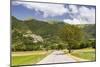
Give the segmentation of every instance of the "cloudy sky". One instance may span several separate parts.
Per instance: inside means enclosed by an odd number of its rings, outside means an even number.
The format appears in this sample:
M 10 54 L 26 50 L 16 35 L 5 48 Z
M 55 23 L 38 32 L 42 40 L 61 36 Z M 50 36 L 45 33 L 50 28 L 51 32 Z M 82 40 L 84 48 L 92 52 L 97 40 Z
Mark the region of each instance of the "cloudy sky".
M 28 2 L 22 2 L 16 1 L 12 1 L 12 6 L 11 4 L 12 12 L 12 16 L 14 16 L 19 19 L 24 20 L 31 18 L 33 18 L 41 20 L 52 20 L 63 21 L 67 23 L 74 24 L 94 24 L 95 22 L 95 8 L 97 7 L 93 6 L 85 5 L 80 5 L 64 4 L 58 4 L 44 3 Z

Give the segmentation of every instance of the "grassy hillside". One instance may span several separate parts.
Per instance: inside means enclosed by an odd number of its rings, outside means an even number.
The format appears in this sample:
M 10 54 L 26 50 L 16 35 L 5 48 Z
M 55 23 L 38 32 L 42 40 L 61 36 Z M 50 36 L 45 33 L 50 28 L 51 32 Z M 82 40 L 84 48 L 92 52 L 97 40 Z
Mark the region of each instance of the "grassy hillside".
M 24 50 L 25 52 L 28 48 L 30 50 L 43 49 L 47 49 L 45 48 L 50 49 L 55 49 L 59 47 L 59 46 L 61 47 L 65 47 L 64 44 L 59 38 L 58 36 L 59 32 L 57 32 L 67 24 L 63 22 L 53 21 L 55 22 L 51 21 L 42 21 L 34 19 L 27 20 L 21 21 L 23 20 L 19 20 L 13 16 L 12 17 L 12 49 L 15 51 L 20 50 Z M 84 33 L 84 38 L 87 39 L 95 39 L 95 25 L 93 24 L 85 25 L 79 24 L 81 25 L 75 25 L 78 27 L 82 28 L 82 32 L 83 30 L 85 34 Z M 32 36 L 35 36 L 38 40 L 39 38 L 43 40 L 43 42 L 34 43 L 32 42 L 36 39 Z M 29 37 L 24 37 L 27 36 Z M 61 45 L 62 43 L 63 45 Z M 36 45 L 37 44 L 39 45 Z

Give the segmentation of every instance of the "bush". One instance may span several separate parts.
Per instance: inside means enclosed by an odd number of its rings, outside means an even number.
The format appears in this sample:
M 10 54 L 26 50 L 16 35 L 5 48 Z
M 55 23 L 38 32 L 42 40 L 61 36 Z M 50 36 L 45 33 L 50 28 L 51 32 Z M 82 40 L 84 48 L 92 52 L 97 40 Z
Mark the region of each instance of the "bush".
M 96 44 L 95 46 L 95 40 L 87 40 L 89 41 L 85 41 L 80 44 L 80 50 L 82 48 L 86 48 L 90 47 L 95 48 Z
M 85 48 L 89 47 L 88 46 L 88 43 L 81 43 L 80 45 L 80 49 Z
M 96 48 L 96 41 L 94 39 L 91 44 L 92 48 Z

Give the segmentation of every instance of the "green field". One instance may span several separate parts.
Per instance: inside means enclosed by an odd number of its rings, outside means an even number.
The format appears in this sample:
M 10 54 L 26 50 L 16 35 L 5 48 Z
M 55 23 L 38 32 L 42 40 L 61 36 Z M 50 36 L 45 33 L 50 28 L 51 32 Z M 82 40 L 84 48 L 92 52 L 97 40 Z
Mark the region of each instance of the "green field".
M 12 55 L 12 66 L 17 65 L 24 65 L 31 64 L 35 64 L 41 60 L 53 51 L 47 51 L 49 52 L 45 51 L 33 51 L 31 52 L 14 52 Z
M 72 55 L 77 57 L 80 58 L 92 61 L 93 61 L 97 60 L 95 58 L 95 49 L 81 49 L 79 50 L 73 50 L 71 54 Z

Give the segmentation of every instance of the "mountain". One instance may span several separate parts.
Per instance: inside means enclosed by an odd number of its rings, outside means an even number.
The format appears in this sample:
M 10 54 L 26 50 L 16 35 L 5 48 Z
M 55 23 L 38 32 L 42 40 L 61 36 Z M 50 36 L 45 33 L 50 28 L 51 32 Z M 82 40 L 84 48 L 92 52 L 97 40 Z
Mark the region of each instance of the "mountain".
M 23 21 L 19 20 L 14 17 L 12 17 L 12 30 L 16 30 L 15 29 L 23 32 L 27 32 L 29 30 L 35 34 L 37 34 L 45 37 L 46 36 L 48 35 L 53 36 L 53 34 L 56 34 L 56 31 L 65 24 L 63 23 L 57 23 L 51 24 L 47 22 L 43 21 L 40 21 L 35 19 Z
M 45 48 L 46 44 L 50 46 L 52 48 L 54 48 L 55 45 L 52 44 L 56 43 L 57 44 L 58 42 L 62 42 L 61 41 L 58 36 L 59 33 L 58 33 L 60 29 L 64 27 L 67 23 L 66 23 L 59 21 L 60 22 L 56 21 L 42 21 L 34 19 L 26 20 L 22 21 L 24 20 L 19 20 L 15 17 L 13 16 L 11 17 L 12 23 L 12 30 L 11 28 L 12 34 L 12 47 L 14 48 L 12 48 L 14 51 L 19 50 L 29 50 L 27 49 L 32 50 L 36 50 L 38 47 L 38 49 L 40 48 L 41 50 L 41 44 L 43 48 L 44 46 Z M 95 31 L 95 24 L 85 24 L 87 25 L 83 24 L 80 24 L 76 25 L 76 26 L 83 29 L 81 30 L 84 31 L 85 35 L 84 33 L 84 38 L 87 39 L 91 39 L 91 38 L 95 39 L 95 34 L 96 36 Z M 36 39 L 37 37 L 43 40 L 45 44 L 41 43 L 39 45 L 39 42 L 37 46 L 36 43 L 32 43 L 35 42 L 32 40 L 36 40 Z M 32 36 L 35 35 L 34 37 L 23 37 L 26 36 Z M 22 47 L 17 46 L 19 45 Z M 30 48 L 33 47 L 35 48 Z M 34 38 L 35 36 L 36 38 Z
M 95 39 L 96 37 L 96 25 L 94 24 L 88 24 L 86 25 L 85 25 L 83 29 L 86 34 L 87 34 L 86 38 L 90 38 Z
M 27 33 L 25 32 L 30 31 L 35 34 L 43 36 L 43 37 L 56 35 L 58 30 L 63 27 L 66 23 L 62 22 L 54 21 L 55 22 L 51 21 L 42 21 L 34 19 L 22 21 L 23 20 L 19 20 L 13 16 L 12 17 L 12 30 L 16 30 L 20 32 Z M 95 24 L 79 24 L 76 26 L 83 28 L 84 32 L 86 32 L 87 36 L 87 37 L 91 37 L 95 38 Z

